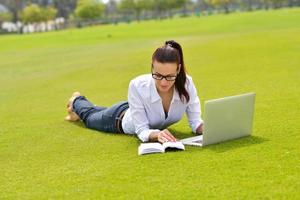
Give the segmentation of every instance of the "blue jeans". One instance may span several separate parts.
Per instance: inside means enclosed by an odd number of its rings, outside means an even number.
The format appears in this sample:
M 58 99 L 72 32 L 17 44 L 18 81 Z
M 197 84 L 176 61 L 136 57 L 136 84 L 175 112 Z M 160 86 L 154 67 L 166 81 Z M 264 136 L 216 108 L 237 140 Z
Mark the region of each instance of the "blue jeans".
M 118 130 L 116 126 L 119 122 L 121 113 L 129 108 L 128 102 L 126 101 L 122 101 L 113 105 L 110 107 L 102 107 L 96 106 L 94 105 L 83 96 L 77 96 L 73 102 L 73 106 L 72 109 L 80 118 L 84 123 L 86 127 L 100 131 L 111 133 L 119 133 L 123 131 Z

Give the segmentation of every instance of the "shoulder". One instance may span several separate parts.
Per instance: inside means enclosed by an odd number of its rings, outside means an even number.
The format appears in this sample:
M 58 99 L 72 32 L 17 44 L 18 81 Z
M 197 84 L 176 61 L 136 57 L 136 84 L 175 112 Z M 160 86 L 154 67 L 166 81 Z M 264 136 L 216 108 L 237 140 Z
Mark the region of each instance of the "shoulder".
M 194 87 L 194 85 L 193 78 L 189 75 L 187 73 L 186 78 L 186 88 L 189 89 Z
M 129 94 L 137 94 L 141 96 L 146 97 L 150 95 L 149 92 L 151 90 L 152 84 L 152 78 L 151 74 L 145 74 L 138 76 L 130 81 L 129 86 Z
M 198 94 L 197 89 L 195 85 L 192 77 L 188 75 L 187 74 L 186 84 L 186 88 L 191 98 L 194 98 L 198 96 Z
M 138 88 L 143 87 L 141 88 L 145 87 L 148 87 L 150 83 L 152 76 L 151 78 L 151 74 L 142 74 L 144 75 L 140 75 L 131 80 L 129 84 L 131 87 L 135 87 Z

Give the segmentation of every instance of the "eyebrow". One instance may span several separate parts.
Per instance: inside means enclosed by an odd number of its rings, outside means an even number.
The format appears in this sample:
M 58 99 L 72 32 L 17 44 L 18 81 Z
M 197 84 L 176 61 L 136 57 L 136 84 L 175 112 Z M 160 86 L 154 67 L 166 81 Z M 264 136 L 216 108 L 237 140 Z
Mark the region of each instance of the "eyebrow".
M 165 76 L 176 76 L 176 73 L 172 74 L 170 74 L 164 75 L 157 72 L 154 72 L 154 74 Z

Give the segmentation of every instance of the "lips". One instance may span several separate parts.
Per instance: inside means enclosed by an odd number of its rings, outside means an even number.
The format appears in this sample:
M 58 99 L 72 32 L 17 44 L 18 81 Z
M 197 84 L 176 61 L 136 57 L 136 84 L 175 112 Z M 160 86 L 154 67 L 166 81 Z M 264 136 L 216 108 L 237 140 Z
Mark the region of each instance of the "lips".
M 167 89 L 169 87 L 167 86 L 161 86 L 162 89 Z

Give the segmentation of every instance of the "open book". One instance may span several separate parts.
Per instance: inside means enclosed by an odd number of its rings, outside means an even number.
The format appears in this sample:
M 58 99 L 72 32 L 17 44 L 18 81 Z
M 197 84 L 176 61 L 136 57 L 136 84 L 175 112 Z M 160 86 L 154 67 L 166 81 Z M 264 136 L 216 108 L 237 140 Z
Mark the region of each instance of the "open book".
M 176 142 L 166 142 L 162 144 L 158 143 L 159 142 L 153 143 L 144 143 L 140 144 L 139 148 L 138 149 L 138 154 L 140 155 L 152 153 L 163 153 L 167 150 L 165 149 L 181 150 L 185 150 L 185 148 L 182 142 L 178 141 Z

